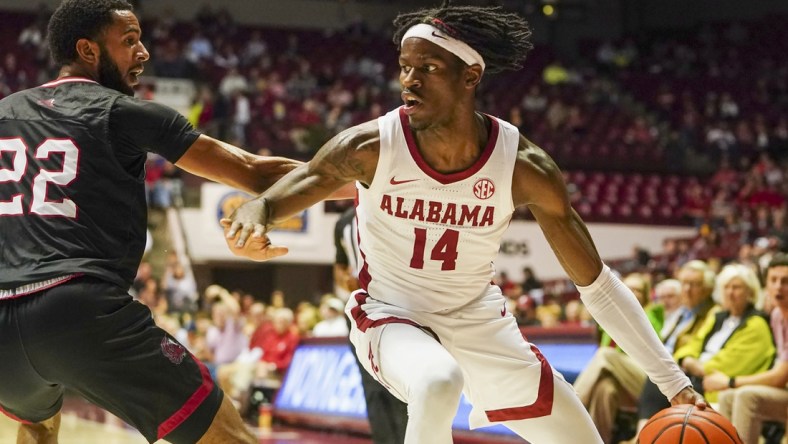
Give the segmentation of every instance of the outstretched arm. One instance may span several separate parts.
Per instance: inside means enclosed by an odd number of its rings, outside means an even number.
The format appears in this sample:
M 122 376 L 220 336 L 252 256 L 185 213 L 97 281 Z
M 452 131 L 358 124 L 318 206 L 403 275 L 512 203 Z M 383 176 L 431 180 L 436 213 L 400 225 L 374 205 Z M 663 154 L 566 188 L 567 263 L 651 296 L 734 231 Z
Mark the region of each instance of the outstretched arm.
M 565 184 L 559 169 L 546 153 L 522 136 L 513 181 L 513 199 L 516 206 L 527 205 L 535 217 L 559 261 L 569 276 L 578 286 L 583 301 L 592 315 L 611 336 L 645 371 L 672 403 L 694 403 L 703 409 L 706 405 L 701 396 L 692 390 L 689 380 L 678 367 L 659 340 L 634 295 L 602 262 L 586 226 L 571 206 Z
M 176 163 L 177 166 L 193 174 L 245 191 L 255 194 L 263 192 L 279 179 L 303 163 L 298 161 L 281 157 L 266 157 L 254 155 L 240 148 L 202 134 L 196 140 Z
M 377 121 L 371 121 L 344 131 L 325 144 L 311 161 L 299 166 L 276 183 L 260 196 L 238 208 L 224 224 L 230 248 L 237 255 L 248 257 L 257 260 L 265 260 L 276 256 L 269 256 L 264 250 L 269 249 L 267 240 L 264 236 L 273 224 L 281 222 L 346 187 L 352 182 L 357 181 L 367 185 L 371 183 L 377 163 L 379 148 L 379 133 Z M 254 242 L 261 242 L 258 248 L 250 248 L 246 246 L 250 239 Z
M 262 193 L 285 175 L 303 163 L 299 161 L 283 157 L 254 155 L 238 147 L 202 134 L 176 163 L 177 166 L 191 173 L 256 195 Z M 354 191 L 350 186 L 339 190 L 328 198 L 335 199 L 345 199 L 354 197 Z

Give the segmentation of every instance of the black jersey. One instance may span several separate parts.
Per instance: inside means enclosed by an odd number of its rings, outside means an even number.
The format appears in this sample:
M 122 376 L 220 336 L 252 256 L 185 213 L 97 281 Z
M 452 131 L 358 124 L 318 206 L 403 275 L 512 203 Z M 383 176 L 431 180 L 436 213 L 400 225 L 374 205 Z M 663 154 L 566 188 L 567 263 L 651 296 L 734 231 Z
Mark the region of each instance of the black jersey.
M 144 178 L 144 166 L 148 151 L 159 153 L 171 162 L 177 161 L 199 135 L 184 117 L 168 107 L 136 99 L 83 78 L 64 78 L 41 86 L 16 93 L 0 101 L 0 289 L 8 290 L 70 274 L 88 274 L 127 287 L 131 284 L 144 251 L 147 211 Z

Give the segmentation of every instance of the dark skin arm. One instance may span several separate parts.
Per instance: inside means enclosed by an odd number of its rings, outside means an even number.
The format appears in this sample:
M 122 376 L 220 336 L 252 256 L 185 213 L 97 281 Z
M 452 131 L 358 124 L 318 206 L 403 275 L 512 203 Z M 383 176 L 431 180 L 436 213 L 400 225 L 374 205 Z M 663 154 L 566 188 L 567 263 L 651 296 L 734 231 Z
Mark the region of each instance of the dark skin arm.
M 259 197 L 239 207 L 230 218 L 222 221 L 226 232 L 228 245 L 234 254 L 260 261 L 283 255 L 287 250 L 283 247 L 271 247 L 265 234 L 273 224 L 281 222 L 331 195 L 342 192 L 353 186 L 353 182 L 358 181 L 367 185 L 372 182 L 377 163 L 379 150 L 379 133 L 377 121 L 371 121 L 348 129 L 329 140 L 309 162 L 299 166 L 280 180 Z
M 592 239 L 583 221 L 571 206 L 566 186 L 560 171 L 552 159 L 540 148 L 521 136 L 520 140 L 518 160 L 515 166 L 513 181 L 513 199 L 515 206 L 527 205 L 535 217 L 540 227 L 562 266 L 572 280 L 583 287 L 594 282 L 601 272 L 603 265 Z M 699 408 L 706 408 L 706 403 L 702 396 L 688 386 L 671 400 L 671 405 L 684 404 L 694 404 Z
M 282 157 L 265 157 L 252 154 L 240 148 L 205 135 L 200 135 L 184 154 L 176 163 L 177 166 L 191 173 L 256 195 L 265 191 L 285 175 L 303 163 L 302 162 Z M 354 197 L 354 190 L 348 187 L 329 197 L 340 199 Z
M 205 135 L 200 135 L 181 158 L 176 162 L 177 166 L 193 174 L 257 195 L 267 189 L 280 178 L 298 166 L 301 162 L 280 157 L 263 157 L 254 155 L 239 148 Z

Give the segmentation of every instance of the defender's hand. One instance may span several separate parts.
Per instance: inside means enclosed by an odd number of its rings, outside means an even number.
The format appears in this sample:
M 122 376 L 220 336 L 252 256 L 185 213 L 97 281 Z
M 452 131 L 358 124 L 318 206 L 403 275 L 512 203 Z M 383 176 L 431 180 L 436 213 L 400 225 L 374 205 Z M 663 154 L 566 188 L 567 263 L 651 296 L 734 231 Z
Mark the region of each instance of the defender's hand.
M 229 219 L 221 219 L 221 223 L 225 231 L 225 239 L 230 250 L 237 256 L 243 257 L 257 261 L 265 261 L 285 255 L 288 251 L 288 248 L 283 246 L 272 246 L 270 240 L 265 234 L 258 235 L 254 234 L 245 241 L 243 246 L 239 247 L 238 242 L 239 232 L 230 238 L 230 228 L 233 222 Z
M 226 239 L 235 239 L 235 247 L 239 249 L 243 248 L 250 236 L 258 238 L 262 238 L 266 232 L 269 223 L 270 209 L 265 198 L 260 198 L 249 201 L 240 206 L 230 215 L 229 219 L 223 219 L 222 224 L 225 229 Z M 224 220 L 229 220 L 229 226 L 225 225 Z
M 693 388 L 688 386 L 686 387 L 680 392 L 670 401 L 672 406 L 683 404 L 694 404 L 697 408 L 701 410 L 705 410 L 708 406 L 708 405 L 703 396 L 696 392 Z

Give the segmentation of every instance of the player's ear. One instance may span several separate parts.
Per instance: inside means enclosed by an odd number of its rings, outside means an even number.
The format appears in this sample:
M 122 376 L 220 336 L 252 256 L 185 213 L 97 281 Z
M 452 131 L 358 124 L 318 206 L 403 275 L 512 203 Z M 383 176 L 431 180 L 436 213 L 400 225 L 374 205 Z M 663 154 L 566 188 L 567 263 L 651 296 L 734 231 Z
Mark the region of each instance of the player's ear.
M 481 66 L 476 64 L 466 67 L 465 72 L 465 84 L 467 88 L 474 88 L 480 83 L 483 73 Z
M 90 65 L 97 65 L 99 61 L 100 48 L 98 43 L 83 37 L 76 42 L 76 51 L 79 59 Z

